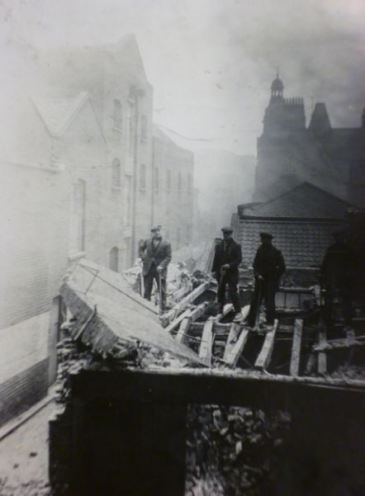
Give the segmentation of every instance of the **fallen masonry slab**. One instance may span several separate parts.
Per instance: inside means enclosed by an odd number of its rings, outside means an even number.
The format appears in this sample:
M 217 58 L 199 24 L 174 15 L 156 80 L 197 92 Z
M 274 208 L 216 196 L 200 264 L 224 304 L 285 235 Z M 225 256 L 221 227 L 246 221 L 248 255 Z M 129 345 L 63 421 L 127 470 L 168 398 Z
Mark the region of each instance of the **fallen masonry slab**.
M 90 265 L 78 264 L 70 274 L 67 282 L 61 287 L 60 294 L 71 313 L 76 320 L 74 324 L 73 336 L 78 337 L 94 351 L 104 355 L 110 353 L 120 343 L 126 347 L 136 346 L 138 342 L 145 344 L 184 359 L 191 363 L 204 365 L 204 363 L 195 352 L 172 338 L 161 326 L 157 315 L 145 304 L 145 300 L 139 298 L 129 287 L 118 280 L 118 275 L 101 268 L 98 272 L 90 273 Z

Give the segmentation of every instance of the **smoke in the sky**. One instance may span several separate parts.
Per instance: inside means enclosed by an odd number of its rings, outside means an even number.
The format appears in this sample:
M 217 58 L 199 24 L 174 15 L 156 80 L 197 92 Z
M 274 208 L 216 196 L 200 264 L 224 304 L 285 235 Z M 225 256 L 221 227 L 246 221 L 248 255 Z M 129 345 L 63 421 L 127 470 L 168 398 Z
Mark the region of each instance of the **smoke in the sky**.
M 365 2 L 360 0 L 261 0 L 254 2 L 241 0 L 1 0 L 0 6 L 2 74 L 16 68 L 16 57 L 11 49 L 16 46 L 40 48 L 46 46 L 98 44 L 115 41 L 131 31 L 136 34 L 148 77 L 154 88 L 155 121 L 193 140 L 190 147 L 211 146 L 245 154 L 255 152 L 256 138 L 260 134 L 263 112 L 268 100 L 271 81 L 278 69 L 285 84 L 286 96 L 304 96 L 307 107 L 307 117 L 311 107 L 317 101 L 327 101 L 332 124 L 342 126 L 358 126 L 362 109 L 365 104 L 365 65 L 364 61 L 365 31 Z

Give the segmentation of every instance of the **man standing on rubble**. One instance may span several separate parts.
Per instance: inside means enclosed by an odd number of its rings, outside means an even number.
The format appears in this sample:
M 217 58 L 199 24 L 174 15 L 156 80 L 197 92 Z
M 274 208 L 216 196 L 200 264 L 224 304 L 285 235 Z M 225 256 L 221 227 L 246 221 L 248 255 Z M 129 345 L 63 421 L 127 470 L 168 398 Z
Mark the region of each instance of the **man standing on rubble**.
M 229 294 L 236 314 L 234 320 L 239 322 L 241 319 L 241 307 L 237 288 L 239 277 L 239 271 L 238 269 L 242 259 L 241 246 L 233 240 L 232 235 L 233 231 L 231 227 L 222 227 L 223 239 L 215 245 L 215 254 L 213 262 L 212 271 L 218 282 L 218 293 L 217 293 L 219 308 L 218 320 L 222 317 L 225 300 L 226 285 L 228 285 Z
M 257 251 L 253 264 L 255 279 L 255 288 L 251 303 L 250 310 L 247 320 L 249 326 L 254 328 L 262 300 L 264 297 L 266 314 L 266 321 L 268 325 L 273 325 L 275 316 L 275 294 L 279 287 L 280 279 L 285 270 L 285 262 L 282 253 L 272 243 L 273 236 L 270 233 L 260 232 L 261 244 Z
M 139 255 L 143 262 L 144 296 L 145 299 L 150 300 L 154 279 L 156 282 L 160 297 L 160 307 L 161 311 L 164 311 L 166 306 L 166 291 L 167 267 L 171 260 L 171 247 L 170 243 L 162 239 L 161 230 L 161 226 L 151 227 L 151 238 L 142 242 L 139 247 Z
M 352 287 L 354 272 L 353 264 L 354 256 L 346 239 L 346 233 L 343 231 L 337 231 L 333 233 L 335 242 L 328 247 L 321 266 L 321 287 L 326 290 L 325 297 L 325 317 L 327 325 L 331 325 L 333 318 L 333 310 L 335 299 L 337 298 L 341 299 L 344 322 L 346 327 L 352 327 Z

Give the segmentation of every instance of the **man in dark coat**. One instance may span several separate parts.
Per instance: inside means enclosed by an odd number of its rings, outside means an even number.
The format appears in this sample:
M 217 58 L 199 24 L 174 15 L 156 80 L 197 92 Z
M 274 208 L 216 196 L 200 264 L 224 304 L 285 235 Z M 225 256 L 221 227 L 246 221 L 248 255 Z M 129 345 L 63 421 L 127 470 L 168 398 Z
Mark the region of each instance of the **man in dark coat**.
M 352 285 L 354 273 L 354 269 L 353 265 L 354 256 L 346 240 L 346 233 L 343 231 L 338 231 L 333 234 L 335 241 L 332 245 L 328 247 L 321 266 L 321 286 L 326 290 L 325 297 L 325 312 L 326 324 L 331 325 L 333 318 L 333 310 L 334 300 L 338 297 L 341 301 L 345 326 L 352 326 Z
M 171 260 L 171 247 L 170 243 L 162 239 L 160 227 L 153 227 L 151 230 L 151 239 L 141 242 L 139 249 L 139 255 L 143 262 L 144 294 L 144 298 L 150 300 L 154 280 L 156 281 L 161 300 L 160 303 L 161 311 L 165 310 L 166 302 L 166 290 L 167 268 Z
M 255 279 L 255 288 L 251 303 L 250 311 L 247 320 L 249 326 L 254 327 L 262 299 L 264 297 L 266 314 L 266 320 L 268 325 L 273 325 L 275 316 L 275 294 L 279 286 L 280 279 L 285 270 L 285 264 L 283 256 L 280 250 L 273 246 L 272 241 L 273 236 L 270 233 L 260 233 L 261 240 L 261 244 L 257 251 L 253 264 Z
M 218 295 L 217 293 L 219 308 L 218 320 L 222 316 L 225 300 L 225 296 L 226 286 L 228 285 L 229 294 L 236 313 L 235 321 L 239 320 L 241 316 L 241 307 L 237 289 L 239 274 L 238 269 L 242 259 L 241 246 L 233 240 L 232 235 L 233 231 L 231 227 L 222 227 L 223 236 L 223 240 L 217 243 L 215 249 L 215 254 L 213 262 L 212 271 L 218 282 Z

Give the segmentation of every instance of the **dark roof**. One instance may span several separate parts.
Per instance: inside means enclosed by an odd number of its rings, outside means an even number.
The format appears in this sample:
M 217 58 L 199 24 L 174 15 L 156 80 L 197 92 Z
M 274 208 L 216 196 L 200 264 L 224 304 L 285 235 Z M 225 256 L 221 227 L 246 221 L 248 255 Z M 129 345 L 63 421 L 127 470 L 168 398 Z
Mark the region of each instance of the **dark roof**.
M 325 103 L 316 103 L 315 107 L 310 120 L 309 129 L 315 132 L 326 132 L 330 130 L 331 126 L 327 110 Z
M 274 236 L 273 243 L 276 247 L 282 251 L 287 267 L 298 267 L 302 268 L 315 267 L 319 267 L 327 248 L 333 241 L 332 233 L 342 225 L 341 221 L 316 221 L 272 219 L 256 219 L 242 218 L 236 223 L 234 237 L 241 244 L 243 261 L 246 265 L 251 266 L 253 262 L 257 248 L 260 244 L 260 232 L 269 232 Z
M 310 183 L 304 182 L 279 196 L 267 202 L 247 207 L 244 205 L 238 205 L 238 210 L 240 218 L 284 218 L 307 219 L 343 219 L 347 209 L 352 205 Z

